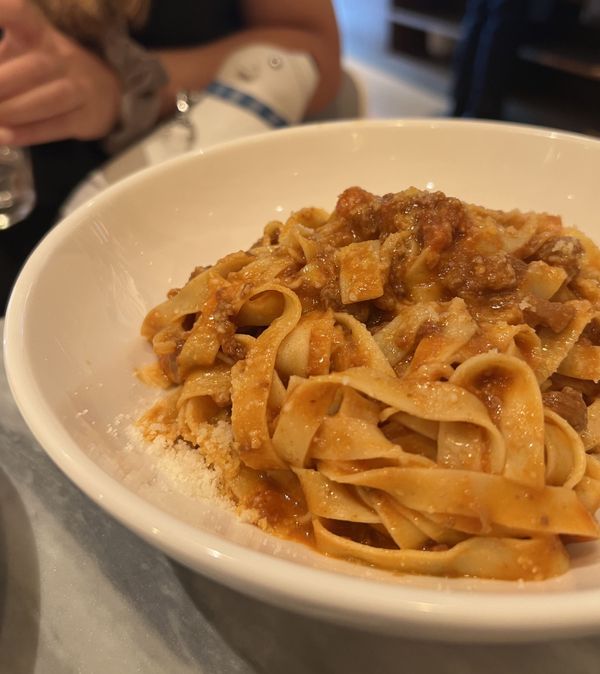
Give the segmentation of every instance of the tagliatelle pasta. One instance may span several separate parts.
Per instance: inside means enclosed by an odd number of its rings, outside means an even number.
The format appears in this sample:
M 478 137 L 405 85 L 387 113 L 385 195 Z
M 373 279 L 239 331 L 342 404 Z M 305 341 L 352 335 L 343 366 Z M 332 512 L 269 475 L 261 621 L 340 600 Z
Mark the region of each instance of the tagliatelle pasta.
M 268 222 L 261 239 L 248 251 L 229 254 L 211 267 L 195 269 L 185 287 L 175 290 L 146 316 L 141 333 L 151 342 L 158 362 L 142 371 L 144 378 L 172 390 L 139 421 L 146 435 L 185 441 L 221 472 L 221 488 L 266 531 L 307 542 L 323 553 L 398 572 L 505 579 L 542 579 L 566 572 L 569 559 L 563 544 L 599 537 L 594 513 L 600 505 L 600 268 L 600 252 L 588 238 L 549 214 L 494 211 L 414 188 L 378 197 L 356 187 L 344 191 L 331 215 L 314 207 L 300 210 L 284 222 Z M 203 443 L 213 426 L 230 423 L 234 442 L 216 449 Z

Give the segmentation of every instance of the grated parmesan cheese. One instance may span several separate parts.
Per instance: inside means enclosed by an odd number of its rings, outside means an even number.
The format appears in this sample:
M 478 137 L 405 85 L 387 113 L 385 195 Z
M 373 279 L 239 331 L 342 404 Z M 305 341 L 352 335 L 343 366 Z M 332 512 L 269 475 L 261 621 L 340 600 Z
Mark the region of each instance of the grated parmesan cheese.
M 230 423 L 221 421 L 214 426 L 206 425 L 198 432 L 198 444 L 205 452 L 180 439 L 173 441 L 161 433 L 163 424 L 150 424 L 143 429 L 133 423 L 127 427 L 126 434 L 128 441 L 124 451 L 131 451 L 142 448 L 147 455 L 152 457 L 157 475 L 165 479 L 180 493 L 193 499 L 207 499 L 217 502 L 230 510 L 235 510 L 233 499 L 229 496 L 224 483 L 227 467 L 216 462 L 207 460 L 207 456 L 213 456 L 217 453 L 221 453 L 225 456 L 230 453 L 233 441 Z M 144 431 L 158 434 L 151 441 L 145 436 Z

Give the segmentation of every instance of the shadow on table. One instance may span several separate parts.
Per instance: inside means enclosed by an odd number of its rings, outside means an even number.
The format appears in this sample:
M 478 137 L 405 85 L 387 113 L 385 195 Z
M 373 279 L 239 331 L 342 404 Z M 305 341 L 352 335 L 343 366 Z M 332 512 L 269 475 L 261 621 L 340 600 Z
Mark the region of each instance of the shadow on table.
M 396 674 L 400 671 L 411 673 L 504 674 L 511 671 L 531 674 L 597 674 L 600 660 L 600 637 L 518 645 L 458 644 L 428 642 L 373 634 L 298 615 L 257 601 L 200 576 L 173 562 L 176 575 L 197 607 L 219 632 L 230 647 L 264 674 L 287 674 L 332 673 L 357 674 L 372 671 L 381 674 Z
M 40 600 L 39 571 L 36 546 L 29 519 L 22 502 L 14 486 L 4 471 L 0 468 L 0 672 L 14 674 L 31 674 L 35 668 L 39 631 Z

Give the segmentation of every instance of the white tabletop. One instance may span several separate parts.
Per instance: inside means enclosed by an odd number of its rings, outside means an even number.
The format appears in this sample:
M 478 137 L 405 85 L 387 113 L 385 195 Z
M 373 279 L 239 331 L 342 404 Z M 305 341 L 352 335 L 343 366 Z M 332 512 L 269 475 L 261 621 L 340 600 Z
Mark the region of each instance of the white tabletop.
M 94 674 L 265 673 L 269 674 L 360 673 L 505 674 L 512 671 L 530 674 L 596 674 L 600 669 L 600 637 L 521 645 L 479 645 L 424 642 L 373 635 L 299 616 L 246 597 L 182 568 L 123 528 L 84 496 L 48 459 L 23 422 L 10 395 L 0 353 L 0 674 Z

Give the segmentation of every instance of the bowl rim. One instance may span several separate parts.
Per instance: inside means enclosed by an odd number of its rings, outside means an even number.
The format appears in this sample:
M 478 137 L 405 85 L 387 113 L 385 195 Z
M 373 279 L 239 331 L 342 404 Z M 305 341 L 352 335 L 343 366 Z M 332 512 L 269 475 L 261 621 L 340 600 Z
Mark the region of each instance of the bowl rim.
M 278 143 L 295 136 L 377 128 L 429 128 L 433 130 L 471 127 L 514 135 L 536 136 L 589 145 L 600 151 L 600 140 L 579 134 L 541 127 L 495 122 L 417 118 L 384 120 L 355 120 L 311 124 L 250 136 L 172 159 L 129 176 L 79 207 L 49 231 L 30 256 L 16 281 L 7 308 L 4 331 L 4 354 L 8 383 L 19 410 L 37 441 L 61 471 L 98 505 L 130 529 L 165 552 L 211 578 L 245 593 L 273 603 L 375 629 L 430 638 L 517 641 L 597 632 L 600 624 L 600 589 L 555 591 L 527 594 L 519 593 L 520 584 L 514 583 L 510 593 L 458 589 L 447 591 L 376 581 L 303 565 L 249 548 L 188 524 L 148 502 L 108 474 L 88 456 L 69 435 L 47 405 L 30 367 L 22 336 L 27 327 L 28 300 L 31 287 L 42 265 L 85 220 L 85 213 L 152 177 L 168 172 L 176 165 L 185 165 L 268 141 Z M 262 574 L 251 573 L 257 567 L 265 570 Z

